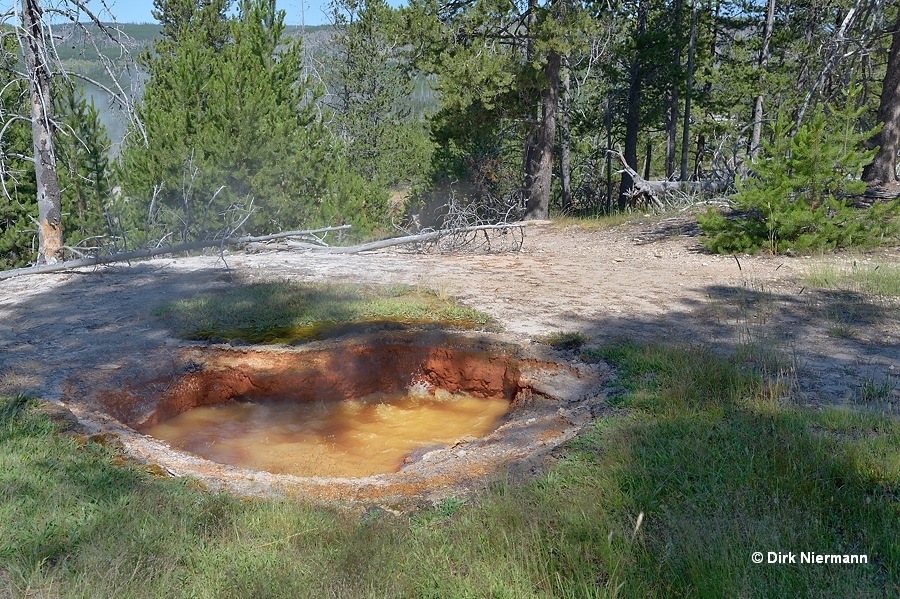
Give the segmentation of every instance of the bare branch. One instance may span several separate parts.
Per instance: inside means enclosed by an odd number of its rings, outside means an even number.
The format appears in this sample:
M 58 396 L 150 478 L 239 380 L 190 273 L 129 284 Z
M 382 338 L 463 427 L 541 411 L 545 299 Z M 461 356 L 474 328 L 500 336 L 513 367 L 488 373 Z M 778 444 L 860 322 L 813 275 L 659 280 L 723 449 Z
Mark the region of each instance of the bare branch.
M 807 92 L 794 124 L 793 131 L 796 132 L 802 122 L 806 112 L 813 97 L 824 81 L 827 75 L 837 62 L 842 48 L 846 42 L 846 34 L 848 30 L 853 24 L 863 0 L 857 0 L 850 9 L 841 24 L 832 41 L 833 48 L 825 65 L 820 72 L 817 79 L 812 86 Z
M 522 222 L 504 224 L 484 225 L 446 229 L 366 243 L 354 246 L 342 247 L 324 247 L 307 243 L 287 242 L 290 246 L 329 253 L 344 254 L 351 254 L 382 249 L 399 245 L 414 244 L 420 244 L 426 241 L 435 241 L 445 237 L 457 236 L 461 234 L 482 231 L 507 231 L 518 229 L 524 238 L 524 231 L 527 224 Z
M 0 272 L 0 280 L 31 274 L 42 274 L 62 271 L 82 267 L 107 264 L 166 254 L 186 252 L 200 249 L 230 245 L 265 241 L 280 238 L 293 237 L 330 231 L 349 229 L 351 225 L 321 228 L 303 231 L 291 231 L 262 236 L 248 236 L 237 238 L 225 238 L 200 241 L 176 245 L 167 245 L 154 248 L 131 251 L 104 256 L 99 256 L 67 261 L 50 265 L 43 265 Z
M 657 181 L 646 181 L 633 169 L 627 163 L 622 153 L 615 150 L 606 150 L 609 154 L 618 157 L 624 167 L 618 173 L 626 172 L 633 178 L 633 187 L 629 195 L 634 202 L 639 198 L 644 198 L 648 201 L 653 203 L 656 207 L 661 209 L 666 206 L 661 196 L 671 193 L 691 194 L 720 192 L 726 189 L 728 185 L 727 181 L 717 180 L 691 181 L 671 181 L 667 180 Z

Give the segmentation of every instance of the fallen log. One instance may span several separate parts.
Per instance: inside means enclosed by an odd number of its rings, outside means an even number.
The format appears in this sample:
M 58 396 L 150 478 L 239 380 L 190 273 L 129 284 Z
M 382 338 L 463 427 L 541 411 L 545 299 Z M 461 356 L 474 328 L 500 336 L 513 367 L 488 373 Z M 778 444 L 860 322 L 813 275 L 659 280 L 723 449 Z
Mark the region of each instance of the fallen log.
M 296 237 L 349 229 L 351 225 L 340 226 L 298 231 L 292 231 L 260 236 L 229 237 L 144 249 L 118 253 L 105 256 L 98 256 L 66 261 L 59 263 L 33 266 L 0 272 L 0 280 L 31 274 L 43 274 L 68 270 L 81 267 L 107 264 L 166 254 L 186 252 L 213 247 L 223 247 L 227 245 L 267 241 L 283 238 Z
M 892 201 L 900 198 L 900 183 L 892 183 L 894 184 L 869 185 L 864 193 L 864 197 L 882 201 Z
M 727 183 L 719 180 L 689 181 L 673 181 L 665 180 L 649 181 L 640 176 L 635 170 L 628 165 L 622 153 L 614 150 L 607 150 L 607 152 L 618 157 L 624 167 L 619 172 L 626 172 L 631 176 L 633 183 L 631 194 L 632 198 L 643 197 L 659 208 L 664 208 L 664 204 L 660 197 L 673 192 L 679 192 L 688 194 L 699 193 L 713 193 L 722 192 L 727 189 Z
M 318 245 L 288 241 L 288 245 L 300 249 L 330 253 L 346 254 L 377 250 L 393 246 L 425 242 L 463 233 L 482 231 L 510 229 L 517 228 L 523 230 L 527 223 L 521 222 L 501 224 L 470 226 L 437 230 L 419 234 L 388 239 L 366 243 L 354 246 L 340 247 L 318 246 Z
M 681 192 L 690 194 L 697 193 L 718 193 L 727 190 L 727 183 L 717 180 L 689 181 L 671 181 L 667 180 L 651 181 L 642 181 L 644 187 L 649 189 L 658 194 L 662 195 L 672 192 Z

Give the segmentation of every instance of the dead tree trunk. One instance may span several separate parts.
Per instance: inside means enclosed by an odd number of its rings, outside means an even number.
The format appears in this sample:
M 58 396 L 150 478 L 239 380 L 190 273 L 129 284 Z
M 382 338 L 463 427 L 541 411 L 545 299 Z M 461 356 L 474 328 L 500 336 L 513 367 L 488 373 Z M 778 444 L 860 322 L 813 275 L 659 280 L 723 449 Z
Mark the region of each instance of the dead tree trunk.
M 29 96 L 31 116 L 34 160 L 37 187 L 39 252 L 38 264 L 55 264 L 63 244 L 61 213 L 61 197 L 57 173 L 56 154 L 53 140 L 52 103 L 50 84 L 51 77 L 47 52 L 47 46 L 44 42 L 45 31 L 42 22 L 42 11 L 39 0 L 22 0 L 22 29 L 20 33 L 20 43 L 23 48 L 29 81 Z
M 900 150 L 900 11 L 894 26 L 889 56 L 877 117 L 883 126 L 870 142 L 873 147 L 877 145 L 879 148 L 872 162 L 863 169 L 862 179 L 871 187 L 884 187 L 895 186 L 898 182 L 896 171 L 898 150 Z
M 692 2 L 691 22 L 688 55 L 687 76 L 685 95 L 685 103 L 683 123 L 681 156 L 680 167 L 680 175 L 679 180 L 683 182 L 688 180 L 687 166 L 688 162 L 689 131 L 691 115 L 691 99 L 693 91 L 694 63 L 697 28 L 697 5 L 696 0 Z
M 629 166 L 623 154 L 613 150 L 607 150 L 607 156 L 616 155 L 624 166 L 621 172 L 629 174 L 633 182 L 633 188 L 628 192 L 633 205 L 637 205 L 641 201 L 649 206 L 664 207 L 663 197 L 668 193 L 677 192 L 692 194 L 699 193 L 715 193 L 723 191 L 727 188 L 727 182 L 718 180 L 694 181 L 671 181 L 667 180 L 655 181 L 649 181 L 643 178 L 639 173 Z
M 802 104 L 798 112 L 792 128 L 791 135 L 796 133 L 803 121 L 806 112 L 819 88 L 823 85 L 829 72 L 838 62 L 842 54 L 842 49 L 847 43 L 846 32 L 852 29 L 854 22 L 858 15 L 863 0 L 857 0 L 848 11 L 833 38 L 832 49 L 826 62 L 813 83 L 807 90 Z M 807 29 L 807 35 L 812 36 L 813 32 Z
M 624 144 L 624 157 L 628 167 L 633 170 L 637 169 L 637 154 L 638 136 L 640 125 L 640 111 L 642 84 L 642 71 L 641 67 L 642 55 L 642 47 L 645 42 L 646 26 L 649 9 L 649 0 L 640 0 L 638 7 L 635 55 L 632 59 L 629 75 L 629 88 L 626 117 L 626 128 Z M 629 170 L 624 170 L 622 174 L 618 204 L 620 210 L 624 210 L 634 184 L 634 180 Z
M 770 55 L 769 48 L 774 25 L 775 0 L 768 0 L 767 15 L 763 33 L 763 42 L 757 64 L 759 93 L 756 98 L 752 121 L 753 125 L 749 149 L 749 157 L 751 162 L 755 162 L 760 148 L 763 114 L 763 105 L 764 99 L 763 90 L 764 78 Z
M 4 271 L 0 271 L 0 280 L 26 275 L 51 273 L 88 266 L 111 264 L 117 262 L 127 261 L 167 254 L 186 252 L 213 247 L 223 248 L 227 245 L 263 242 L 288 237 L 305 237 L 328 232 L 349 229 L 352 225 L 342 225 L 311 230 L 285 232 L 261 236 L 249 236 L 238 238 L 225 238 L 199 241 L 175 245 L 168 245 L 103 256 L 98 256 Z M 502 228 L 501 224 L 494 228 Z
M 606 183 L 605 214 L 610 215 L 612 211 L 611 203 L 612 197 L 612 169 L 611 156 L 608 150 L 612 149 L 612 126 L 611 103 L 611 98 L 607 95 L 606 103 L 605 120 L 607 153 L 606 154 Z

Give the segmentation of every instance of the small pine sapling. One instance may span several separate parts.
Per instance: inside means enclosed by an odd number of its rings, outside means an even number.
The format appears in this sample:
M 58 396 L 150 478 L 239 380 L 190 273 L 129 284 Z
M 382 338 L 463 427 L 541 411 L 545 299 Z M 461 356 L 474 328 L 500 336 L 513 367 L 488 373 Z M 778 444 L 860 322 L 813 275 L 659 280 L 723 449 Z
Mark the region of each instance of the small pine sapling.
M 706 248 L 719 253 L 754 252 L 764 248 L 775 254 L 789 250 L 804 251 L 841 247 L 878 245 L 895 236 L 898 229 L 896 217 L 900 203 L 880 204 L 864 209 L 852 207 L 849 200 L 865 192 L 865 183 L 858 178 L 863 166 L 872 160 L 873 151 L 863 150 L 862 145 L 875 131 L 858 132 L 855 127 L 864 108 L 855 106 L 859 88 L 852 86 L 843 110 L 829 113 L 820 104 L 810 119 L 791 136 L 788 119 L 783 115 L 771 127 L 771 142 L 765 144 L 759 161 L 753 165 L 753 173 L 738 182 L 738 192 L 732 199 L 734 214 L 728 216 L 712 209 L 698 219 L 706 237 L 703 241 Z

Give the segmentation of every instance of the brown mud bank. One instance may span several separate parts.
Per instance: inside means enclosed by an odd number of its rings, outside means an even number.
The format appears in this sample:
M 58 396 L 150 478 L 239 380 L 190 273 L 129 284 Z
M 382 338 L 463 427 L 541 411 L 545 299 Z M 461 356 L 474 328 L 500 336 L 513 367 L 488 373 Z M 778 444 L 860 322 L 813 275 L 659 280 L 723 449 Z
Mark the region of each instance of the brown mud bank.
M 188 345 L 163 347 L 139 356 L 128 356 L 67 379 L 63 402 L 94 433 L 116 434 L 129 455 L 143 462 L 158 464 L 172 475 L 194 477 L 210 488 L 243 494 L 299 496 L 326 501 L 357 501 L 402 504 L 437 500 L 452 494 L 470 492 L 507 477 L 515 479 L 540 471 L 550 452 L 573 437 L 605 409 L 602 390 L 610 375 L 607 367 L 571 361 L 539 344 L 519 345 L 501 335 L 467 335 L 431 330 L 364 336 L 293 347 L 233 347 L 225 345 Z M 510 406 L 494 431 L 481 438 L 463 437 L 450 444 L 425 446 L 410 453 L 396 472 L 356 478 L 284 475 L 220 464 L 181 450 L 140 432 L 196 407 L 259 400 L 339 402 L 378 393 L 402 392 L 413 387 L 467 393 L 478 398 L 511 400 Z

